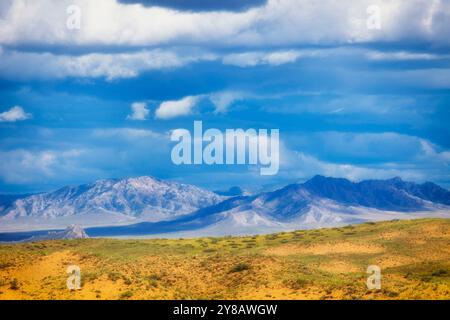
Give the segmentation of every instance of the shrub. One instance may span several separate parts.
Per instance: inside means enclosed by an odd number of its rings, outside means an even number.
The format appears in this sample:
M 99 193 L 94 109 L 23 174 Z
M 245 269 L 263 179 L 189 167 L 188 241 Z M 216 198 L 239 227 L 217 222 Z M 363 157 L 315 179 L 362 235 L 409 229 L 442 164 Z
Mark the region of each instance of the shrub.
M 154 281 L 156 281 L 161 280 L 161 276 L 157 274 L 153 274 L 149 275 L 148 279 Z
M 447 275 L 448 271 L 444 269 L 438 269 L 440 270 L 436 270 L 432 272 L 432 276 L 437 277 L 438 277 L 442 276 Z
M 311 282 L 303 278 L 297 278 L 290 283 L 290 287 L 293 289 L 297 290 L 305 287 Z
M 124 284 L 128 286 L 132 284 L 132 282 L 130 278 L 124 276 L 123 278 Z
M 10 283 L 10 289 L 14 290 L 18 290 L 19 288 L 19 283 L 17 279 L 15 277 Z
M 242 272 L 243 271 L 248 270 L 250 269 L 250 265 L 246 263 L 242 262 L 237 264 L 230 269 L 230 273 Z
M 430 282 L 432 279 L 432 277 L 428 275 L 425 275 L 421 277 L 421 281 L 428 282 Z
M 127 292 L 122 292 L 124 293 L 120 294 L 119 298 L 122 299 L 122 300 L 131 298 L 133 296 L 133 292 L 131 291 L 125 291 Z
M 383 290 L 383 292 L 387 297 L 394 298 L 399 296 L 399 293 L 393 291 L 387 290 Z
M 108 275 L 108 279 L 114 282 L 115 282 L 121 278 L 121 275 L 119 273 L 115 272 L 109 272 Z

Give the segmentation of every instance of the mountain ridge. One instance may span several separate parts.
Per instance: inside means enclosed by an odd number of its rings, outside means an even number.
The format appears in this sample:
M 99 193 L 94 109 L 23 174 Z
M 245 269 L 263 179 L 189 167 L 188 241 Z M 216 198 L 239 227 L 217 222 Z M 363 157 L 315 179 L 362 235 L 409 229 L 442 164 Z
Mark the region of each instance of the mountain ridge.
M 390 218 L 395 212 L 395 217 L 411 216 L 415 213 L 449 212 L 450 191 L 430 182 L 420 184 L 404 181 L 398 177 L 385 180 L 365 180 L 358 182 L 353 182 L 343 178 L 334 178 L 317 175 L 303 183 L 294 183 L 273 191 L 252 195 L 245 195 L 222 197 L 212 192 L 189 185 L 166 181 L 147 176 L 123 179 L 106 179 L 83 185 L 63 187 L 53 192 L 36 195 L 23 199 L 18 199 L 13 207 L 5 216 L 0 218 L 0 226 L 32 224 L 47 221 L 50 228 L 60 228 L 76 223 L 92 229 L 104 227 L 121 231 L 137 230 L 144 235 L 146 231 L 153 234 L 160 232 L 192 231 L 215 226 L 217 232 L 234 233 L 254 232 L 295 227 L 318 227 L 346 223 L 355 223 L 377 219 Z M 59 225 L 51 224 L 55 221 L 59 221 Z M 39 229 L 45 229 L 44 225 Z
M 336 193 L 329 192 L 330 188 L 339 195 L 342 188 L 356 191 L 355 197 L 363 195 L 359 202 L 367 202 L 373 205 L 379 205 L 376 201 L 369 202 L 371 193 L 366 194 L 366 188 L 375 184 L 379 190 L 384 183 L 386 192 L 392 192 L 393 188 L 403 188 L 403 183 L 409 183 L 399 179 L 363 181 L 358 183 L 352 182 L 345 179 L 317 176 L 303 183 L 294 183 L 277 190 L 250 196 L 239 196 L 231 198 L 209 207 L 200 209 L 173 222 L 161 223 L 142 223 L 125 227 L 101 228 L 94 228 L 88 231 L 97 236 L 129 234 L 143 236 L 152 234 L 175 237 L 184 237 L 228 235 L 242 235 L 294 230 L 303 228 L 307 229 L 383 220 L 428 217 L 434 216 L 450 218 L 450 208 L 443 204 L 436 204 L 424 199 L 420 200 L 402 190 L 387 198 L 388 202 L 384 204 L 381 208 L 360 206 L 358 202 L 353 204 L 351 196 L 345 204 L 336 200 Z M 446 199 L 450 199 L 450 192 L 433 184 L 435 189 L 446 194 Z M 318 184 L 324 186 L 321 194 L 313 193 Z M 388 206 L 391 210 L 382 209 Z M 359 190 L 361 182 L 363 189 Z M 374 194 L 380 196 L 379 191 Z
M 204 190 L 192 185 L 160 180 L 149 176 L 120 179 L 102 179 L 91 183 L 74 186 L 65 186 L 54 191 L 30 196 L 16 200 L 4 213 L 0 220 L 3 224 L 9 221 L 32 219 L 36 222 L 40 222 L 61 219 L 67 224 L 81 224 L 85 220 L 96 220 L 91 223 L 101 223 L 98 218 L 106 219 L 110 216 L 115 218 L 114 223 L 123 223 L 135 220 L 157 221 L 171 219 L 181 215 L 187 214 L 200 208 L 210 206 L 223 200 L 224 198 L 210 191 Z

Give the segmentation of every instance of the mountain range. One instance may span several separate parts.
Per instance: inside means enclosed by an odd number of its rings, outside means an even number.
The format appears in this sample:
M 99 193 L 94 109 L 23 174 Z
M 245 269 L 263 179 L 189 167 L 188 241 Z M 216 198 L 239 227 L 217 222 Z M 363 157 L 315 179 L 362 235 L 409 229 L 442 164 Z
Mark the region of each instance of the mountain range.
M 198 236 L 231 235 L 265 233 L 306 228 L 316 228 L 382 220 L 427 217 L 450 217 L 450 191 L 430 182 L 418 184 L 397 178 L 386 180 L 369 180 L 358 182 L 353 182 L 346 179 L 316 176 L 304 183 L 296 183 L 277 190 L 253 195 L 223 196 L 194 186 L 164 181 L 150 177 L 144 177 L 116 180 L 100 180 L 90 184 L 72 187 L 65 187 L 54 192 L 28 196 L 16 200 L 3 210 L 0 219 L 0 231 L 60 229 L 74 223 L 87 227 L 86 231 L 89 236 Z
M 177 217 L 220 202 L 225 198 L 212 192 L 190 185 L 166 181 L 146 176 L 136 178 L 99 180 L 93 183 L 74 186 L 67 186 L 52 192 L 44 193 L 22 197 L 4 205 L 5 207 L 0 213 L 0 230 L 19 230 L 59 228 L 74 224 L 86 226 L 128 224 L 133 222 L 170 220 Z

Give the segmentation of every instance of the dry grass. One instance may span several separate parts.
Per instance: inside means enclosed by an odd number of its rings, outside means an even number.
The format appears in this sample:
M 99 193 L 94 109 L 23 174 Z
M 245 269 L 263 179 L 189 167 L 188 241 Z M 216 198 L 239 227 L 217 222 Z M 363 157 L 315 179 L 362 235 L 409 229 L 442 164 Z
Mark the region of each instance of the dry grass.
M 187 239 L 125 240 L 107 239 L 93 239 L 54 241 L 6 245 L 0 245 L 0 299 L 450 299 L 450 219 L 427 219 L 425 220 L 395 221 L 338 228 L 291 232 L 264 236 Z M 382 270 L 382 290 L 369 292 L 366 287 L 366 267 L 372 264 L 379 265 Z M 69 291 L 66 287 L 67 267 L 74 264 L 80 266 L 82 273 L 82 289 L 77 291 Z

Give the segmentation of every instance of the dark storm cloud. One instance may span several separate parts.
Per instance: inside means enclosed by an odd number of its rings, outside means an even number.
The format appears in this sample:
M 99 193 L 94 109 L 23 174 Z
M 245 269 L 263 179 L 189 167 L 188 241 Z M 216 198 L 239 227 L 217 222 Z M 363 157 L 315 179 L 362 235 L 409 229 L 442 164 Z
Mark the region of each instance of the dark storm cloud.
M 243 11 L 248 9 L 252 7 L 260 6 L 266 3 L 266 0 L 248 0 L 244 1 L 240 0 L 228 0 L 224 1 L 216 0 L 119 0 L 119 2 L 127 4 L 134 4 L 139 3 L 145 6 L 158 6 L 170 8 L 179 10 L 188 11 Z

